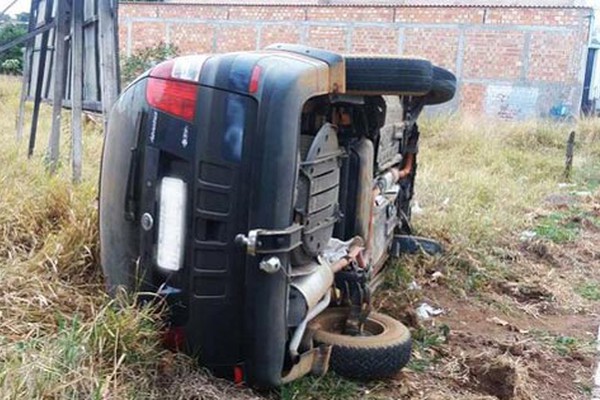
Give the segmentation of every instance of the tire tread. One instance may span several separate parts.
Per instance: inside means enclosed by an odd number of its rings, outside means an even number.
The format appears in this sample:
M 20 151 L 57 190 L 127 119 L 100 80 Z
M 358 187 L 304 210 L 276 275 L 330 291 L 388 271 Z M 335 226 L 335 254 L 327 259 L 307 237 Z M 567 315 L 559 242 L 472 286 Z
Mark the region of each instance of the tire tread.
M 369 57 L 351 56 L 346 58 L 347 88 L 348 92 L 385 93 L 403 93 L 417 95 L 424 95 L 431 89 L 432 79 L 432 66 L 429 61 L 420 59 L 385 57 Z
M 407 341 L 384 347 L 368 349 L 337 345 L 333 347 L 330 363 L 330 368 L 341 376 L 359 380 L 370 380 L 389 377 L 394 375 L 400 371 L 409 361 L 411 355 L 412 345 L 412 340 Z
M 367 319 L 384 327 L 383 332 L 369 336 L 348 336 L 340 333 L 336 330 L 348 315 L 350 309 L 333 307 L 325 311 L 314 320 L 309 327 L 313 332 L 315 342 L 319 344 L 332 345 L 332 351 L 330 361 L 330 368 L 341 376 L 364 381 L 390 377 L 399 372 L 408 362 L 411 356 L 412 342 L 408 328 L 398 321 L 388 315 L 372 312 Z

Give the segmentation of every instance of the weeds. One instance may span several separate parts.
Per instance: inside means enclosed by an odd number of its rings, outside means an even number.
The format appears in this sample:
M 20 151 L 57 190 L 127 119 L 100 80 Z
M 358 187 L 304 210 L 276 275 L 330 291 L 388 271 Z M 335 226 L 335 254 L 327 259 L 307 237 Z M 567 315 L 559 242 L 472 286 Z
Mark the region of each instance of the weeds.
M 594 340 L 586 341 L 579 338 L 566 335 L 554 334 L 544 331 L 533 330 L 531 333 L 539 342 L 549 347 L 553 351 L 561 357 L 570 356 L 574 356 L 579 357 L 586 354 L 593 354 L 595 345 Z
M 567 336 L 559 336 L 554 339 L 554 347 L 556 351 L 557 351 L 559 355 L 563 356 L 567 355 L 572 352 L 578 347 L 578 340 L 575 338 Z
M 392 263 L 389 267 L 390 272 L 388 274 L 384 283 L 384 289 L 405 289 L 409 287 L 413 283 L 415 278 L 411 269 L 407 264 L 411 261 L 407 258 L 402 259 L 390 262 Z
M 305 378 L 283 387 L 281 390 L 281 400 L 316 400 L 324 398 L 334 400 L 338 400 L 355 399 L 359 398 L 359 394 L 360 388 L 357 383 L 343 379 L 332 373 L 320 378 L 310 377 Z
M 586 223 L 590 225 L 600 226 L 600 221 L 594 213 L 583 210 L 578 207 L 570 207 L 565 210 L 553 212 L 548 215 L 543 216 L 538 220 L 534 230 L 538 237 L 549 240 L 555 243 L 561 243 L 572 242 L 578 238 L 582 230 L 582 225 Z
M 443 325 L 436 329 L 428 329 L 421 326 L 412 332 L 413 346 L 413 356 L 408 364 L 407 368 L 415 372 L 424 372 L 439 360 L 440 355 L 438 350 L 440 346 L 446 342 L 451 329 L 447 325 Z
M 143 387 L 150 388 L 145 397 L 150 396 L 157 390 L 151 388 L 164 352 L 159 346 L 154 311 L 149 309 L 138 310 L 134 305 L 109 303 L 99 310 L 97 315 L 90 321 L 80 314 L 71 315 L 57 314 L 55 330 L 9 343 L 0 350 L 0 361 L 3 366 L 0 376 L 0 387 L 3 395 L 13 398 L 54 398 L 58 397 L 81 398 L 104 398 L 108 393 L 118 398 L 128 398 L 134 393 L 128 382 L 136 382 L 139 386 L 138 391 Z
M 588 282 L 578 287 L 577 292 L 584 298 L 588 300 L 595 301 L 600 301 L 600 285 L 596 282 Z
M 564 213 L 553 213 L 548 216 L 542 218 L 534 230 L 538 236 L 549 240 L 556 243 L 563 243 L 572 241 L 576 239 L 579 233 L 579 225 L 570 218 Z

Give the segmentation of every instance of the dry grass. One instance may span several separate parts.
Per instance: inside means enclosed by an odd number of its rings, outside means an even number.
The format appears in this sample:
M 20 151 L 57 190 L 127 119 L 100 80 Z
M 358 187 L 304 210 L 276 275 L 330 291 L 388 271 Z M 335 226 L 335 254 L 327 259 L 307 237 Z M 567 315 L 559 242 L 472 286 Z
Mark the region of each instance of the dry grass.
M 576 127 L 544 121 L 533 121 L 521 123 L 451 118 L 424 122 L 417 199 L 424 211 L 424 217 L 415 217 L 415 222 L 422 231 L 450 240 L 454 243 L 472 247 L 495 244 L 500 240 L 512 237 L 528 225 L 528 213 L 539 206 L 543 199 L 550 194 L 560 192 L 559 183 L 563 182 L 566 142 L 569 132 Z M 600 122 L 596 120 L 583 120 L 576 129 L 578 143 L 575 160 L 573 182 L 582 188 L 594 173 L 597 179 L 600 155 Z
M 0 390 L 2 398 L 124 398 L 142 390 L 151 392 L 163 352 L 158 345 L 158 336 L 153 310 L 146 309 L 138 310 L 123 300 L 118 305 L 106 298 L 98 265 L 98 251 L 96 185 L 101 138 L 99 129 L 88 129 L 85 136 L 86 162 L 84 183 L 76 188 L 70 182 L 68 168 L 63 168 L 58 176 L 47 175 L 42 155 L 49 127 L 46 113 L 41 120 L 36 156 L 28 162 L 24 142 L 17 144 L 13 136 L 19 85 L 13 79 L 0 77 L 0 115 L 5 116 L 0 122 L 3 147 L 0 153 L 0 239 L 0 277 L 3 283 L 0 293 Z M 61 163 L 68 165 L 68 157 L 64 156 Z
M 99 127 L 88 124 L 85 135 L 84 181 L 79 187 L 71 185 L 69 172 L 68 129 L 64 129 L 62 167 L 56 177 L 46 174 L 43 155 L 49 129 L 47 109 L 42 119 L 36 154 L 32 161 L 26 159 L 26 142 L 16 143 L 14 139 L 14 119 L 20 87 L 14 79 L 0 77 L 0 139 L 3 144 L 0 151 L 0 278 L 3 284 L 0 290 L 0 398 L 192 398 L 206 399 L 229 398 L 257 398 L 255 394 L 233 388 L 229 384 L 209 378 L 186 357 L 165 352 L 159 345 L 159 326 L 156 309 L 133 307 L 131 299 L 112 301 L 105 296 L 98 259 L 96 188 L 102 138 Z M 519 124 L 452 118 L 424 122 L 417 193 L 422 214 L 414 217 L 418 232 L 440 238 L 450 247 L 449 265 L 468 270 L 467 276 L 477 281 L 477 274 L 487 275 L 495 263 L 486 261 L 513 242 L 520 232 L 534 225 L 532 214 L 548 195 L 570 189 L 559 189 L 564 164 L 564 146 L 569 127 L 540 122 Z M 284 389 L 280 396 L 288 399 L 369 397 L 386 398 L 391 385 L 376 383 L 367 387 L 328 376 L 325 380 L 306 379 Z M 584 120 L 577 126 L 578 142 L 574 180 L 577 190 L 597 186 L 600 173 L 600 122 Z M 413 272 L 426 269 L 440 261 L 417 259 Z M 419 398 L 418 389 L 406 391 L 408 398 Z

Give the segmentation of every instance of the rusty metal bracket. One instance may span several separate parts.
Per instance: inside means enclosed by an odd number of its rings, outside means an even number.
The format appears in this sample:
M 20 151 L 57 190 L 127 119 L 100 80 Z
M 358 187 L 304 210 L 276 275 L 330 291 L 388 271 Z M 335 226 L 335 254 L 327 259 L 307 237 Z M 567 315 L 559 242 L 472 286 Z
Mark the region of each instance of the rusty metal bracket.
M 301 245 L 302 233 L 303 226 L 294 223 L 292 226 L 282 230 L 271 230 L 259 229 L 250 231 L 247 236 L 242 234 L 238 234 L 235 239 L 235 243 L 241 246 L 245 246 L 248 254 L 254 256 L 258 254 L 275 254 L 288 252 L 296 248 Z
M 300 355 L 299 360 L 286 375 L 282 377 L 282 383 L 284 384 L 289 383 L 306 375 L 311 374 L 317 376 L 324 376 L 327 372 L 329 368 L 329 363 L 331 355 L 332 345 L 322 345 Z

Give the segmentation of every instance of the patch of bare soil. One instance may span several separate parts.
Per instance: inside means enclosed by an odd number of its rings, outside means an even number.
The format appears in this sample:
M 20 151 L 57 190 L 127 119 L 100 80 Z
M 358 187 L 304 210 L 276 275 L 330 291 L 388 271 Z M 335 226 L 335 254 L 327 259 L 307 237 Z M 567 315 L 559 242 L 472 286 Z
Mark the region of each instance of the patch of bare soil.
M 416 343 L 413 360 L 427 360 L 426 368 L 421 371 L 404 373 L 399 379 L 404 392 L 396 390 L 390 396 L 394 398 L 421 399 L 482 399 L 486 398 L 505 400 L 552 399 L 584 399 L 591 380 L 594 363 L 593 354 L 575 349 L 561 351 L 556 340 L 567 337 L 582 343 L 589 343 L 594 337 L 593 333 L 597 324 L 594 316 L 574 315 L 546 316 L 535 318 L 525 313 L 503 314 L 493 305 L 458 298 L 443 287 L 425 294 L 423 300 L 445 308 L 446 313 L 432 321 L 424 322 L 413 328 L 446 335 L 440 341 L 424 349 Z
M 391 290 L 378 295 L 377 304 L 382 310 L 400 319 L 411 327 L 415 340 L 411 367 L 386 386 L 382 396 L 389 398 L 441 400 L 446 399 L 497 399 L 502 400 L 589 399 L 595 365 L 594 341 L 599 322 L 600 303 L 600 229 L 595 216 L 600 216 L 600 196 L 584 198 L 569 199 L 567 206 L 585 210 L 587 217 L 568 221 L 578 229 L 577 239 L 559 244 L 540 238 L 523 241 L 516 239 L 498 251 L 504 268 L 488 274 L 484 283 L 476 290 L 468 292 L 441 277 L 449 273 L 437 262 L 426 262 L 418 267 L 414 274 L 417 290 L 411 293 L 408 289 L 400 297 Z M 416 316 L 414 309 L 424 302 L 444 311 L 443 315 L 423 321 Z M 555 205 L 549 204 L 541 213 L 548 212 Z

